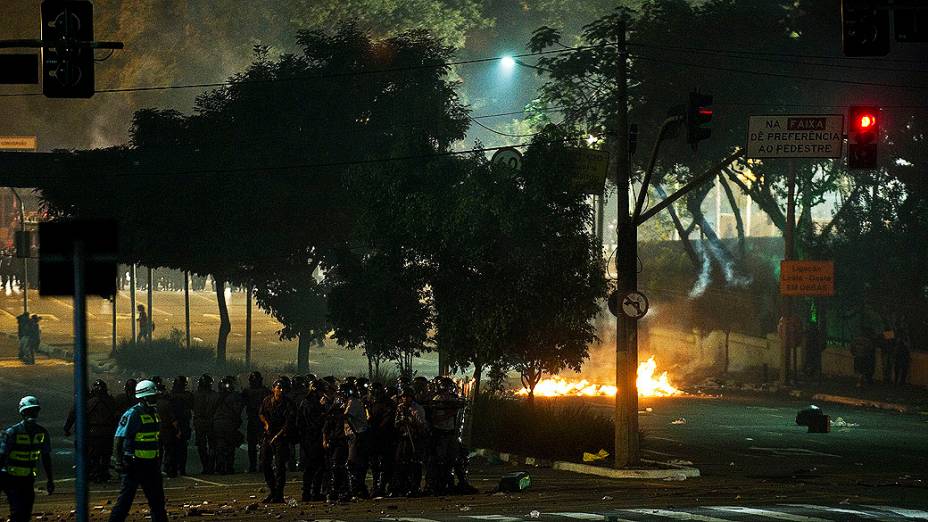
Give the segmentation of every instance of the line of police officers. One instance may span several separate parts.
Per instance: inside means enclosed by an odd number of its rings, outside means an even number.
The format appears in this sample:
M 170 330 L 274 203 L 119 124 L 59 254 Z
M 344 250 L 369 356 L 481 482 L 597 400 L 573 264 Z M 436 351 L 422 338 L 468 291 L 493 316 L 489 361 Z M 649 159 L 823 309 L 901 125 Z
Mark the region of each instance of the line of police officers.
M 95 380 L 88 395 L 87 420 L 88 475 L 92 481 L 106 482 L 112 467 L 121 473 L 122 489 L 109 520 L 125 521 L 138 488 L 144 489 L 154 521 L 167 520 L 161 472 L 170 477 L 186 474 L 187 443 L 193 433 L 203 473 L 234 473 L 235 450 L 246 439 L 250 472 L 262 470 L 270 492 L 263 502 L 282 503 L 287 471 L 294 468 L 298 457 L 303 476 L 302 497 L 303 501 L 334 501 L 385 496 L 417 496 L 423 494 L 471 493 L 476 491 L 467 481 L 467 451 L 461 441 L 466 403 L 450 378 L 399 380 L 396 387 L 350 378 L 340 382 L 333 377 L 279 377 L 268 390 L 259 372 L 251 372 L 248 387 L 237 393 L 233 376 L 223 378 L 214 392 L 212 376 L 205 374 L 198 379 L 196 393 L 188 391 L 186 377 L 176 377 L 169 393 L 159 377 L 141 381 L 127 380 L 123 394 L 115 398 L 109 394 L 105 381 Z M 23 397 L 19 407 L 24 421 L 0 433 L 0 484 L 10 501 L 13 520 L 28 520 L 34 500 L 33 485 L 38 459 L 42 455 L 50 493 L 53 489 L 48 432 L 35 422 L 39 409 L 36 397 Z M 63 429 L 69 437 L 74 421 L 73 408 Z M 366 478 L 369 469 L 372 475 L 372 492 L 367 489 Z M 245 437 L 239 430 L 245 413 Z M 423 469 L 426 487 L 422 491 Z

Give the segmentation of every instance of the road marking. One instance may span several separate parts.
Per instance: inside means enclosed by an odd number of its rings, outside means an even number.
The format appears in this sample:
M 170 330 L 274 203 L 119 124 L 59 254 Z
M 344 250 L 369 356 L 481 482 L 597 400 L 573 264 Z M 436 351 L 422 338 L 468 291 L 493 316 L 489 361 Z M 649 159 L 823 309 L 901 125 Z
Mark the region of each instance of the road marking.
M 559 516 L 560 517 L 578 520 L 605 520 L 605 516 L 596 514 L 586 513 L 562 512 L 553 512 L 551 513 L 542 513 L 545 515 Z M 618 519 L 615 518 L 611 519 L 618 522 L 625 519 Z
M 626 511 L 647 515 L 657 516 L 679 520 L 703 522 L 729 522 L 728 520 L 724 519 L 685 512 L 679 512 L 660 509 L 626 509 Z
M 387 521 L 408 522 L 439 522 L 433 519 L 424 518 L 408 517 L 386 517 L 379 520 Z
M 810 517 L 762 509 L 736 506 L 720 506 L 716 507 L 708 507 L 708 509 L 736 513 L 781 520 L 785 520 L 793 522 L 829 522 L 828 519 L 824 519 L 815 517 Z
M 42 318 L 43 320 L 48 319 L 50 319 L 54 321 L 61 321 L 58 317 L 53 314 L 47 314 L 41 313 L 39 314 L 35 314 Z
M 12 313 L 11 313 L 5 309 L 0 309 L 0 312 L 2 312 L 7 315 L 14 320 L 17 319 L 17 316 Z
M 205 313 L 201 316 L 208 318 L 217 320 L 221 320 L 219 315 L 217 314 L 209 314 Z
M 747 449 L 755 451 L 762 451 L 771 453 L 780 456 L 823 456 L 828 457 L 841 458 L 841 455 L 830 454 L 802 448 L 781 448 L 759 447 L 752 446 Z
M 460 518 L 472 518 L 476 520 L 498 520 L 501 522 L 520 522 L 523 520 L 520 518 L 512 517 L 508 517 L 504 515 L 464 515 Z
M 919 510 L 899 508 L 898 507 L 878 505 L 866 505 L 866 507 L 892 512 L 907 518 L 923 520 L 928 520 L 928 512 Z
M 657 440 L 669 441 L 670 442 L 678 443 L 679 441 L 675 439 L 663 437 L 655 436 L 649 436 L 650 439 Z
M 223 487 L 228 487 L 229 484 L 218 483 L 194 477 L 187 475 L 182 476 L 182 477 L 199 483 L 203 483 L 216 486 Z
M 154 313 L 157 313 L 162 315 L 173 316 L 173 314 L 165 311 L 153 306 L 152 309 Z
M 880 516 L 875 514 L 857 510 L 842 508 L 803 504 L 782 504 L 786 506 L 797 507 L 813 510 L 823 510 L 828 512 L 843 513 L 861 517 L 872 518 L 880 518 Z

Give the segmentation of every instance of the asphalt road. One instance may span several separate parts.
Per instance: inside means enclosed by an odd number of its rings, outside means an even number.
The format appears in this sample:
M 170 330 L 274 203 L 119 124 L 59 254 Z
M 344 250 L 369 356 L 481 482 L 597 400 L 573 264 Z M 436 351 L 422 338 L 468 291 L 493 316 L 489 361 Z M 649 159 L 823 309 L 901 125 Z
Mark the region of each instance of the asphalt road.
M 195 503 L 213 518 L 225 520 L 253 520 L 258 517 L 287 520 L 333 519 L 342 520 L 533 520 L 533 510 L 544 520 L 601 520 L 604 513 L 617 512 L 621 520 L 791 520 L 799 522 L 825 520 L 895 520 L 928 519 L 928 460 L 928 417 L 825 405 L 825 412 L 857 426 L 834 429 L 830 434 L 808 434 L 794 423 L 795 412 L 806 404 L 767 396 L 716 398 L 649 399 L 642 401 L 643 455 L 650 459 L 691 461 L 703 474 L 702 478 L 679 481 L 613 480 L 541 468 L 529 469 L 535 482 L 529 491 L 513 495 L 491 494 L 502 474 L 519 468 L 476 460 L 472 466 L 474 482 L 483 493 L 469 497 L 382 500 L 335 506 L 301 503 L 285 507 L 248 506 L 264 496 L 261 475 L 244 473 L 228 476 L 194 476 L 166 481 L 170 511 L 181 516 Z M 0 423 L 7 425 L 16 420 L 15 400 L 27 393 L 38 393 L 44 404 L 41 420 L 52 431 L 60 493 L 51 497 L 39 496 L 37 510 L 62 514 L 70 510 L 72 441 L 63 437 L 60 430 L 70 403 L 71 365 L 40 359 L 36 366 L 23 368 L 15 360 L 0 360 L 0 396 L 8 401 L 0 406 Z M 93 486 L 92 502 L 102 517 L 117 494 L 116 483 Z M 286 495 L 299 498 L 298 474 L 292 473 Z M 244 468 L 245 452 L 238 451 L 237 468 Z M 196 459 L 191 448 L 191 471 L 197 471 Z M 608 413 L 610 405 L 600 402 L 595 406 Z

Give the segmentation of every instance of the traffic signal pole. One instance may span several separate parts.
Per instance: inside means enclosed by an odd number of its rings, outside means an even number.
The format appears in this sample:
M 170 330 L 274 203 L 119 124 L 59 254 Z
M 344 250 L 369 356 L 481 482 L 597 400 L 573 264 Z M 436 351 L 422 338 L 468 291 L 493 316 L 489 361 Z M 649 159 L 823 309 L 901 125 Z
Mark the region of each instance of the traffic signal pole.
M 794 348 L 797 335 L 793 313 L 793 306 L 792 297 L 783 295 L 782 300 L 781 324 L 781 361 L 780 382 L 787 385 L 793 377 L 791 370 L 793 363 Z M 794 259 L 795 211 L 795 187 L 796 183 L 795 164 L 794 160 L 788 160 L 787 183 L 788 187 L 786 224 L 784 234 L 784 260 L 790 260 Z
M 619 24 L 617 35 L 618 66 L 617 75 L 618 103 L 613 150 L 614 159 L 612 163 L 617 189 L 617 249 L 616 253 L 618 305 L 616 339 L 616 385 L 617 389 L 615 407 L 615 468 L 621 468 L 637 465 L 639 461 L 638 416 L 638 401 L 636 381 L 637 361 L 637 321 L 621 312 L 621 300 L 628 294 L 637 290 L 637 227 L 632 216 L 629 196 L 630 188 L 630 166 L 628 128 L 628 113 L 626 25 L 623 19 Z

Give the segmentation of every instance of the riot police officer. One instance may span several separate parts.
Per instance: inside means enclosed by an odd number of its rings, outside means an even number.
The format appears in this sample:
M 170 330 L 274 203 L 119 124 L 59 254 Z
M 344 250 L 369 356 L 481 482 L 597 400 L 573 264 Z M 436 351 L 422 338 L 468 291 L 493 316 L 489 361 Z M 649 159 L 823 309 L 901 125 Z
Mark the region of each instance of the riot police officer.
M 215 471 L 220 474 L 230 474 L 234 472 L 235 449 L 243 442 L 243 437 L 239 429 L 241 422 L 241 416 L 243 404 L 239 395 L 234 389 L 235 380 L 234 376 L 227 376 L 220 381 L 217 407 L 213 416 L 213 431 L 216 442 L 215 455 Z
M 136 396 L 139 402 L 125 413 L 119 421 L 114 441 L 114 455 L 116 468 L 122 473 L 122 484 L 120 493 L 110 517 L 110 522 L 121 522 L 126 520 L 137 490 L 141 486 L 148 501 L 152 522 L 164 522 L 168 520 L 165 507 L 165 499 L 161 472 L 160 435 L 160 419 L 155 405 L 157 398 L 156 383 L 144 379 L 136 385 Z
M 180 375 L 173 380 L 170 396 L 170 403 L 173 417 L 177 426 L 178 433 L 174 441 L 174 446 L 172 456 L 172 461 L 165 464 L 169 471 L 180 475 L 186 475 L 187 450 L 188 442 L 191 437 L 191 423 L 194 400 L 193 394 L 187 390 L 187 377 Z
M 194 396 L 193 421 L 195 433 L 195 440 L 203 474 L 210 474 L 214 472 L 214 454 L 216 441 L 214 436 L 212 418 L 218 404 L 218 394 L 212 389 L 213 379 L 209 374 L 203 374 L 197 381 L 197 390 Z
M 283 492 L 285 485 L 290 446 L 288 441 L 294 436 L 295 424 L 295 407 L 287 395 L 290 390 L 290 381 L 280 378 L 273 384 L 272 393 L 264 401 L 259 411 L 259 418 L 264 429 L 260 458 L 262 470 L 270 493 L 263 499 L 263 503 L 283 503 Z
M 90 481 L 106 482 L 110 479 L 109 470 L 110 461 L 112 454 L 112 446 L 111 442 L 119 419 L 115 399 L 109 394 L 106 382 L 98 378 L 92 385 L 87 403 L 87 441 Z
M 345 389 L 350 386 L 346 383 L 337 391 L 331 387 L 323 400 L 323 405 L 325 409 L 325 420 L 323 426 L 323 446 L 326 458 L 327 478 L 327 501 L 331 503 L 348 500 L 350 496 L 347 470 L 348 452 L 348 435 L 346 431 L 346 421 L 345 408 L 347 404 Z
M 26 396 L 19 401 L 19 411 L 22 421 L 0 432 L 0 484 L 8 500 L 11 512 L 10 517 L 11 522 L 25 522 L 31 519 L 35 497 L 34 486 L 38 461 L 40 456 L 47 480 L 45 489 L 50 495 L 55 491 L 50 455 L 50 436 L 47 430 L 36 422 L 40 407 L 37 398 L 33 396 Z
M 375 497 L 381 497 L 385 495 L 392 478 L 395 454 L 394 449 L 396 445 L 396 430 L 394 425 L 396 404 L 390 397 L 387 391 L 381 383 L 374 383 L 371 387 L 371 402 L 369 408 L 369 423 L 371 432 L 370 441 L 370 464 L 373 478 L 371 495 Z
M 300 436 L 300 447 L 303 476 L 302 495 L 302 501 L 314 501 L 323 500 L 322 493 L 323 482 L 326 475 L 324 452 L 322 442 L 322 433 L 324 418 L 324 411 L 322 400 L 326 385 L 325 381 L 314 379 L 309 385 L 309 389 L 304 399 L 300 402 L 297 412 L 297 425 Z
M 270 390 L 263 384 L 263 375 L 258 371 L 253 371 L 249 376 L 249 386 L 242 391 L 242 399 L 245 405 L 246 425 L 246 436 L 248 448 L 249 468 L 249 472 L 257 472 L 258 453 L 257 449 L 263 432 L 263 428 L 258 417 L 261 405 L 266 397 L 270 394 Z
M 413 497 L 420 495 L 420 486 L 422 475 L 422 465 L 424 458 L 424 442 L 427 436 L 428 427 L 423 407 L 415 401 L 415 390 L 408 388 L 401 393 L 401 401 L 397 406 L 394 423 L 397 430 L 398 440 L 395 459 L 396 465 L 393 487 L 396 494 Z

